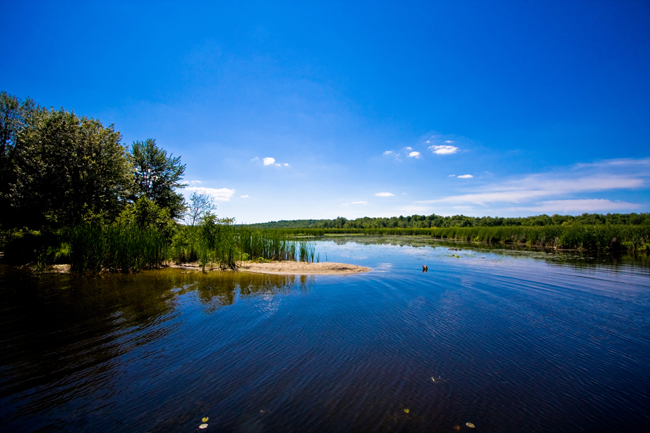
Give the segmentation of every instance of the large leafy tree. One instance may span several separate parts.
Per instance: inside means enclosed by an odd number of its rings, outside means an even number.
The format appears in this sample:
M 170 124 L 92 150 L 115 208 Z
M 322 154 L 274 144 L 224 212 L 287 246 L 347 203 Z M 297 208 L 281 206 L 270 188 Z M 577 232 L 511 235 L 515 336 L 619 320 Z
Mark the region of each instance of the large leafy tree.
M 187 186 L 181 182 L 186 166 L 181 164 L 180 157 L 167 156 L 167 152 L 157 146 L 154 139 L 148 139 L 144 142 L 138 141 L 133 142 L 129 156 L 132 167 L 135 186 L 131 199 L 135 201 L 144 196 L 154 202 L 160 207 L 168 209 L 171 218 L 178 218 L 183 215 L 185 208 L 185 203 L 182 195 L 174 190 Z
M 88 222 L 103 222 L 113 220 L 123 208 L 123 200 L 129 193 L 132 183 L 125 148 L 120 144 L 121 136 L 112 126 L 105 127 L 97 120 L 77 116 L 70 111 L 40 109 L 32 112 L 25 126 L 18 130 L 11 146 L 12 157 L 8 161 L 9 184 L 3 197 L 5 207 L 2 218 L 4 226 L 52 229 Z

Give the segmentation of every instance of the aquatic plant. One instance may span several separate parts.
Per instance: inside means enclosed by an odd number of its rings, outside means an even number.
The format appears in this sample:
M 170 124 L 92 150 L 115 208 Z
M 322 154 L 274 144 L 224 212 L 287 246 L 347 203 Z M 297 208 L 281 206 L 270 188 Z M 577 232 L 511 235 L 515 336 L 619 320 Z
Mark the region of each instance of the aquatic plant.
M 468 227 L 420 228 L 370 228 L 366 229 L 346 228 L 329 228 L 281 229 L 287 235 L 298 237 L 310 236 L 317 237 L 328 235 L 369 235 L 382 236 L 386 235 L 409 236 L 427 236 L 437 239 L 444 239 L 490 243 L 515 243 L 541 247 L 550 247 L 560 249 L 604 250 L 623 250 L 642 251 L 650 241 L 650 225 L 612 225 L 608 224 L 592 225 L 571 224 L 573 225 L 522 226 L 504 226 L 490 227 L 486 226 Z

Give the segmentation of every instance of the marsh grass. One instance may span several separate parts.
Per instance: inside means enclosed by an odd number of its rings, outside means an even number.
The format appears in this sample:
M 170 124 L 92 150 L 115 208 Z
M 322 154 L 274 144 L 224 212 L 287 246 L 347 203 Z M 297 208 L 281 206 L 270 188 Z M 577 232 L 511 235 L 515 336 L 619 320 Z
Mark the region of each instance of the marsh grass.
M 239 261 L 250 260 L 267 261 L 286 260 L 312 262 L 316 260 L 315 244 L 311 242 L 289 240 L 283 231 L 252 229 L 246 226 L 237 226 L 229 222 L 213 218 L 208 219 L 198 226 L 179 226 L 171 238 L 153 226 L 142 228 L 134 224 L 126 225 L 115 224 L 107 226 L 95 226 L 89 225 L 79 226 L 66 231 L 63 237 L 66 242 L 73 271 L 79 273 L 109 271 L 126 273 L 161 267 L 167 262 L 183 263 L 198 262 L 203 271 L 216 268 L 225 269 L 235 269 Z
M 361 229 L 285 229 L 281 231 L 289 236 L 318 236 L 348 234 L 383 235 L 396 235 L 429 236 L 436 239 L 443 239 L 492 243 L 513 243 L 541 247 L 548 247 L 560 249 L 599 250 L 624 250 L 639 251 L 650 250 L 650 225 L 579 225 L 527 226 L 474 227 L 426 228 L 383 228 Z

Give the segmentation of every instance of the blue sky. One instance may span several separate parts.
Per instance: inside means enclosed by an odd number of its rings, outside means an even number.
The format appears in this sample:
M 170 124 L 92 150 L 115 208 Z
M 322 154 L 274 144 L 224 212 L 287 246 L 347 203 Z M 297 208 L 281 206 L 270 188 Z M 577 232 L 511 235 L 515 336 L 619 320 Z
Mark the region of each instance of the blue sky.
M 0 90 L 111 123 L 123 134 L 123 144 L 150 138 L 186 163 L 187 194 L 195 190 L 211 193 L 218 202 L 217 214 L 249 223 L 283 219 L 388 216 L 419 214 L 512 216 L 650 211 L 650 4 L 645 1 L 591 1 L 311 2 L 11 2 L 1 2 Z

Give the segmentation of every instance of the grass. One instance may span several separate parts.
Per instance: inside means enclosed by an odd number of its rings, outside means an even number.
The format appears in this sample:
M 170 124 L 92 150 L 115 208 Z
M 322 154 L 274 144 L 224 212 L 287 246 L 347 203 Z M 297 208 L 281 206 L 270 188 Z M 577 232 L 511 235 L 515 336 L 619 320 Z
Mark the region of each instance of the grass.
M 425 228 L 331 229 L 258 229 L 213 219 L 195 227 L 179 226 L 171 234 L 152 226 L 141 228 L 134 224 L 97 226 L 87 225 L 64 230 L 56 234 L 27 233 L 12 239 L 5 244 L 5 257 L 12 263 L 34 263 L 41 268 L 50 263 L 71 263 L 73 271 L 78 273 L 108 271 L 128 273 L 159 267 L 170 261 L 178 263 L 199 262 L 205 272 L 205 267 L 236 268 L 238 262 L 249 260 L 267 261 L 292 260 L 307 262 L 321 261 L 313 242 L 306 241 L 305 237 L 352 234 L 381 236 L 388 235 L 427 236 L 431 238 L 489 243 L 524 244 L 531 246 L 571 250 L 600 251 L 617 251 L 650 252 L 650 226 L 618 225 L 561 225 L 528 227 L 524 226 Z
M 617 250 L 650 251 L 650 225 L 555 225 L 553 226 L 522 226 L 476 227 L 422 228 L 388 228 L 366 229 L 287 229 L 281 230 L 285 235 L 300 236 L 318 236 L 352 234 L 377 235 L 398 235 L 427 236 L 437 239 L 444 239 L 493 243 L 512 243 L 527 244 L 533 246 L 598 251 Z
M 96 273 L 105 270 L 126 273 L 159 267 L 170 260 L 177 263 L 198 262 L 203 269 L 217 267 L 224 269 L 237 267 L 237 263 L 246 260 L 272 261 L 277 260 L 294 260 L 306 262 L 313 262 L 317 259 L 314 244 L 309 242 L 289 240 L 285 233 L 274 230 L 257 230 L 244 226 L 236 226 L 232 224 L 222 224 L 214 222 L 194 227 L 180 226 L 171 239 L 166 239 L 164 235 L 153 227 L 143 229 L 132 226 L 113 225 L 104 227 L 92 226 L 82 226 L 71 229 L 64 237 L 69 242 L 70 256 L 73 271 L 81 273 L 90 272 Z

